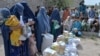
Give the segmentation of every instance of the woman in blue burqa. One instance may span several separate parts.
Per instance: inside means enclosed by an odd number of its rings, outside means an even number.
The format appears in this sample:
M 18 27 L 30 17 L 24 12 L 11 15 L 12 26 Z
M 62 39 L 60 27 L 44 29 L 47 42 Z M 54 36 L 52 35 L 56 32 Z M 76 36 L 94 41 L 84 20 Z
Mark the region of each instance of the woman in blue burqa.
M 12 15 L 15 15 L 21 23 L 21 24 L 23 27 L 25 23 L 26 24 L 28 22 L 28 18 L 31 18 L 27 16 L 24 16 L 24 12 L 25 8 L 21 3 L 18 3 L 14 5 L 10 10 Z M 29 39 L 25 39 L 27 40 L 23 41 L 23 44 L 20 48 L 23 50 L 20 52 L 24 52 L 24 55 L 22 56 L 29 56 L 29 49 L 28 42 L 29 44 Z M 27 11 L 28 11 L 28 10 L 27 9 Z M 26 15 L 26 14 L 25 13 L 25 15 Z M 28 14 L 27 13 L 27 15 L 28 15 Z
M 7 8 L 3 8 L 1 11 L 1 14 L 3 22 L 2 21 L 1 27 L 2 35 L 4 43 L 5 55 L 6 56 L 10 56 L 10 46 L 11 48 L 10 41 L 10 37 L 9 39 L 10 35 L 10 28 L 7 26 L 5 24 L 6 19 L 10 16 L 10 12 Z
M 36 21 L 35 17 L 32 11 L 29 7 L 27 3 L 28 2 L 23 1 L 25 2 L 21 2 L 20 5 L 24 7 L 23 14 L 23 19 L 26 24 L 28 22 L 28 18 L 32 18 L 35 22 Z M 16 10 L 16 9 L 19 9 L 20 9 L 19 12 L 21 9 L 21 7 L 20 6 L 16 6 L 17 5 L 15 4 L 16 5 L 12 6 L 11 10 L 10 8 L 11 13 L 15 15 L 20 19 L 20 15 L 19 14 Z M 15 7 L 17 8 L 15 9 Z
M 37 26 L 37 31 L 36 35 L 37 47 L 38 51 L 41 52 L 41 47 L 43 38 L 42 34 L 49 33 L 50 31 L 49 16 L 48 18 L 45 7 L 41 7 L 37 16 L 37 23 L 38 21 Z
M 51 34 L 55 35 L 54 36 L 54 41 L 56 41 L 57 37 L 57 36 L 61 34 L 61 20 L 58 8 L 54 8 L 53 12 L 52 12 L 50 21 L 51 27 Z
M 15 38 L 17 37 L 13 37 L 19 35 L 17 34 L 15 35 L 11 33 L 13 32 L 14 34 L 14 31 L 18 30 L 16 29 L 21 29 L 22 27 L 22 25 L 13 26 L 9 26 L 9 28 L 6 27 L 8 26 L 7 23 L 9 20 L 9 19 L 13 19 L 11 18 L 16 19 L 16 16 L 10 14 L 10 10 L 6 8 L 5 8 L 1 11 L 3 18 L 4 21 L 5 19 L 4 23 L 3 23 L 1 28 L 3 37 L 4 39 L 5 51 L 5 55 L 8 56 L 28 56 L 27 48 L 26 47 L 26 43 L 24 43 L 24 41 L 17 39 Z M 15 44 L 15 42 L 13 41 L 16 41 L 17 40 L 21 42 L 16 42 L 17 43 Z M 11 20 L 10 24 L 12 22 L 13 24 L 13 20 Z M 12 35 L 14 40 L 12 40 L 11 37 L 12 39 Z M 16 44 L 18 44 L 17 46 Z M 12 43 L 13 43 L 13 44 L 12 45 Z
M 26 1 L 24 1 L 20 3 L 19 2 L 20 6 L 15 6 L 18 4 L 16 4 L 10 9 L 11 13 L 12 14 L 16 15 L 19 20 L 20 20 L 20 14 L 19 13 L 21 9 L 22 11 L 21 6 L 25 7 L 24 8 L 23 13 L 23 19 L 24 23 L 27 23 L 29 18 L 32 18 L 35 23 L 34 25 L 34 29 L 36 30 L 32 31 L 32 33 L 36 33 L 37 31 L 36 32 L 37 27 L 36 29 L 37 24 L 36 26 L 37 22 L 37 21 L 32 11 L 29 7 Z M 18 8 L 19 12 L 15 10 L 17 10 Z M 20 10 L 19 11 L 19 9 L 20 9 Z M 35 35 L 36 37 L 36 34 Z

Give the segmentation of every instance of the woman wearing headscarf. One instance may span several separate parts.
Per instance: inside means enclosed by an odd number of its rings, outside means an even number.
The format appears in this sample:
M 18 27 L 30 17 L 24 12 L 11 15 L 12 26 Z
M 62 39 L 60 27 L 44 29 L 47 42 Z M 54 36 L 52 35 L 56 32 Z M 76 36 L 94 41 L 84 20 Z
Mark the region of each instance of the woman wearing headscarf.
M 50 31 L 49 16 L 48 18 L 45 7 L 41 7 L 37 16 L 37 22 L 38 20 L 37 27 L 37 31 L 36 35 L 37 47 L 38 51 L 41 52 L 41 47 L 43 38 L 42 34 L 49 33 Z
M 22 40 L 20 40 L 20 38 L 22 34 L 22 26 L 21 26 L 19 21 L 16 16 L 12 15 L 10 15 L 10 10 L 6 8 L 4 8 L 1 12 L 4 19 L 5 17 L 6 21 L 4 22 L 5 26 L 11 27 L 10 28 L 10 32 L 6 34 L 10 34 L 9 35 L 8 37 L 10 41 L 8 42 L 9 44 L 8 48 L 9 47 L 10 47 L 9 49 L 9 53 L 8 51 L 9 55 L 7 56 L 28 56 L 25 54 L 28 53 L 24 50 L 23 50 L 22 46 L 24 45 Z M 3 35 L 3 37 L 4 37 L 4 36 Z M 27 53 L 25 53 L 25 52 L 26 52 Z
M 26 2 L 21 2 L 20 4 L 24 7 L 23 14 L 23 19 L 24 23 L 27 23 L 29 18 L 30 18 L 35 22 L 34 27 L 36 29 L 37 29 L 36 26 L 37 21 L 33 13 L 29 7 Z M 20 15 L 19 14 L 15 9 L 16 5 L 14 5 L 10 10 L 12 14 L 16 15 L 19 20 L 20 20 Z M 23 10 L 18 6 L 16 7 L 21 9 L 19 10 Z M 36 33 L 35 29 L 34 31 L 31 32 Z
M 37 30 L 37 19 L 36 19 L 36 16 L 34 16 L 34 14 L 33 14 L 32 10 L 29 7 L 28 5 L 27 2 L 21 2 L 21 3 L 24 6 L 23 16 L 24 18 L 23 19 L 24 19 L 25 23 L 29 23 L 30 25 L 29 26 L 31 27 L 31 32 L 32 32 L 32 38 L 29 38 L 29 51 L 31 56 L 35 56 L 36 53 L 37 51 L 37 47 L 36 46 L 37 43 L 36 43 L 36 40 L 35 40 L 37 35 L 36 33 L 37 31 L 36 30 Z M 32 19 L 32 21 L 31 22 L 29 22 L 30 19 Z M 31 23 L 31 22 L 33 22 Z
M 10 46 L 11 48 L 10 41 L 10 37 L 9 39 L 10 35 L 10 28 L 7 26 L 5 24 L 6 19 L 9 18 L 10 14 L 10 12 L 7 8 L 3 8 L 1 11 L 1 14 L 3 22 L 2 22 L 1 26 L 1 30 L 4 43 L 5 56 L 10 56 Z
M 36 24 L 37 24 L 37 20 L 35 19 L 35 17 L 33 13 L 29 7 L 26 2 L 21 2 L 20 5 L 22 5 L 24 7 L 24 10 L 23 10 L 23 20 L 26 26 L 28 24 L 30 28 L 31 27 L 32 34 L 34 35 L 33 40 L 34 40 L 35 37 L 36 37 L 36 30 L 37 28 L 36 27 L 37 25 Z M 12 12 L 12 14 L 15 14 L 17 17 L 20 17 L 16 15 L 21 15 L 18 13 L 18 11 L 15 10 L 16 7 L 16 5 L 13 6 L 11 9 Z M 31 49 L 31 50 L 28 50 L 31 51 L 32 49 L 33 53 L 34 53 L 34 51 L 37 51 L 35 50 L 36 48 L 34 49 L 34 47 Z M 29 39 L 26 41 L 25 41 L 30 43 L 31 40 Z M 30 44 L 29 49 L 31 46 L 34 46 Z M 17 8 L 21 8 L 18 5 Z M 14 13 L 14 11 L 17 13 Z M 32 52 L 29 52 L 29 53 L 32 53 Z M 33 43 L 34 41 L 32 41 Z M 31 20 L 31 23 L 30 20 Z M 20 18 L 19 18 L 20 19 Z M 34 24 L 35 23 L 35 24 Z M 32 38 L 31 38 L 32 39 Z M 33 50 L 34 49 L 34 50 Z
M 24 15 L 23 17 L 24 13 L 23 14 L 24 10 L 24 6 L 22 4 L 18 3 L 14 5 L 11 9 L 11 11 L 12 15 L 13 15 L 17 16 L 18 20 L 19 20 L 22 27 L 24 27 L 27 20 L 26 21 Z M 24 40 L 21 41 L 23 41 L 23 45 L 20 46 L 22 47 L 20 47 L 22 51 L 20 51 L 24 54 L 21 56 L 29 56 L 29 51 L 28 47 L 29 49 L 28 45 L 28 41 L 29 43 L 28 39 Z
M 57 37 L 57 36 L 61 34 L 61 21 L 60 14 L 58 8 L 54 8 L 53 12 L 52 12 L 50 21 L 52 22 L 50 22 L 51 26 L 51 34 L 55 35 L 54 36 L 54 41 L 56 41 Z

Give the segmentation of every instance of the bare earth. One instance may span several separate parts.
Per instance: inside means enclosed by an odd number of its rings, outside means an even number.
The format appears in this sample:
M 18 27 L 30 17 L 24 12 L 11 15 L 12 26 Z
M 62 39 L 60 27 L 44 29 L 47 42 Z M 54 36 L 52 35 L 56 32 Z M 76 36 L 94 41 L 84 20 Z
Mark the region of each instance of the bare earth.
M 81 44 L 82 46 L 79 51 L 79 56 L 100 56 L 100 38 L 94 39 L 96 40 L 90 39 L 86 39 L 88 38 L 84 39 L 81 39 Z
M 79 48 L 79 56 L 100 56 L 100 38 L 93 37 L 93 36 L 88 38 L 88 36 L 85 36 L 85 38 L 81 38 L 81 46 Z M 4 52 L 3 43 L 2 37 L 0 35 L 0 56 L 4 56 Z

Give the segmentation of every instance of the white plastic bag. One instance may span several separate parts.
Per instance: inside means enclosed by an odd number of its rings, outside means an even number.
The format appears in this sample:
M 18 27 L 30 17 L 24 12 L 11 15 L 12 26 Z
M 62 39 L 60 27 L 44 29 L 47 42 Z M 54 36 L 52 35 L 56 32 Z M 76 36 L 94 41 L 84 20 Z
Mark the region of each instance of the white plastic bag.
M 76 44 L 74 43 L 70 44 L 68 44 L 67 47 L 67 52 L 68 50 L 67 56 L 77 56 L 78 54 L 77 55 L 78 49 L 77 51 Z
M 52 45 L 54 37 L 52 34 L 46 33 L 48 34 L 43 34 L 44 37 L 43 38 L 42 48 L 42 52 L 48 47 L 50 47 Z
M 75 44 L 77 47 L 80 43 L 80 39 L 78 38 L 69 38 L 68 40 L 68 44 L 76 43 Z
M 49 48 L 46 48 L 43 53 L 43 56 L 58 56 L 57 52 L 56 51 Z

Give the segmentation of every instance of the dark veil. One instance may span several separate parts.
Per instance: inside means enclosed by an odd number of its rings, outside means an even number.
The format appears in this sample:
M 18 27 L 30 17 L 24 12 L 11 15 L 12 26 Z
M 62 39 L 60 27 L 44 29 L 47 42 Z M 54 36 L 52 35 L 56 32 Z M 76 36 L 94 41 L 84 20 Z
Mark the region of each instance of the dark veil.
M 23 19 L 25 23 L 28 22 L 28 18 L 32 18 L 35 22 L 36 21 L 35 18 L 35 17 L 32 11 L 29 7 L 26 2 L 22 2 L 20 3 L 24 6 Z M 19 20 L 20 20 L 20 14 L 19 16 L 18 12 L 14 11 L 14 9 L 15 5 L 11 7 L 13 8 L 10 9 L 12 15 L 16 15 Z

